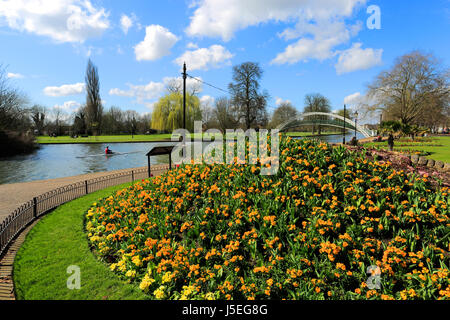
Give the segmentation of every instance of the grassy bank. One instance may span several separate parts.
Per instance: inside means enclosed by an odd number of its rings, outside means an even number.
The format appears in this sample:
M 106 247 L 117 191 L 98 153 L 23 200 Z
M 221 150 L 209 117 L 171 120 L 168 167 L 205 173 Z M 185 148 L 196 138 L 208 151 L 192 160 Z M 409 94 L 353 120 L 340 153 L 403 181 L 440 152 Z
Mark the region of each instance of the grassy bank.
M 121 143 L 144 142 L 171 141 L 172 134 L 154 134 L 150 135 L 134 135 L 134 138 L 130 135 L 108 135 L 94 136 L 73 138 L 69 136 L 61 136 L 57 137 L 41 136 L 37 137 L 37 142 L 40 144 L 64 144 L 87 143 Z M 290 132 L 286 135 L 296 137 L 302 137 L 313 136 L 312 132 Z M 200 134 L 191 134 L 191 139 L 201 139 Z M 340 132 L 322 132 L 322 135 L 341 134 Z M 203 137 L 206 138 L 209 136 L 204 133 Z
M 450 136 L 447 137 L 443 136 L 436 136 L 438 137 L 417 138 L 417 140 L 413 141 L 408 138 L 404 138 L 395 141 L 394 148 L 395 151 L 416 153 L 417 152 L 425 152 L 429 154 L 427 157 L 432 159 L 450 163 Z M 388 148 L 387 142 L 377 143 L 370 143 L 364 144 L 364 146 L 371 147 L 377 147 L 385 149 L 389 149 Z
M 47 216 L 31 230 L 16 257 L 14 268 L 14 280 L 16 288 L 17 299 L 36 300 L 64 300 L 68 299 L 72 300 L 85 299 L 91 300 L 112 299 L 145 299 L 145 297 L 137 287 L 123 282 L 118 276 L 111 272 L 105 264 L 96 259 L 90 250 L 83 224 L 83 215 L 92 203 L 111 194 L 116 190 L 122 189 L 130 184 L 126 184 L 96 192 L 61 206 Z M 71 275 L 66 273 L 67 267 L 73 265 L 80 266 L 81 275 L 81 290 L 69 290 L 66 285 L 67 278 Z
M 130 135 L 110 135 L 94 136 L 73 138 L 69 136 L 61 136 L 57 137 L 41 136 L 37 137 L 37 142 L 41 144 L 60 144 L 83 143 L 107 143 L 134 142 L 146 142 L 163 141 L 165 140 L 170 141 L 171 137 L 171 134 L 155 134 L 151 135 L 134 135 L 133 137 Z

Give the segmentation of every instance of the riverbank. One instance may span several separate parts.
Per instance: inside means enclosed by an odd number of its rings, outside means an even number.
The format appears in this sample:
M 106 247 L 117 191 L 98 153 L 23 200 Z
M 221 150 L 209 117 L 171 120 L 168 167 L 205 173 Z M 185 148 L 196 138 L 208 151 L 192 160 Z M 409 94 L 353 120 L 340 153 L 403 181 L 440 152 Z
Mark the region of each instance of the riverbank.
M 157 143 L 172 142 L 172 134 L 153 134 L 151 135 L 105 135 L 73 138 L 69 136 L 50 137 L 48 136 L 40 136 L 36 138 L 37 143 L 42 144 L 81 144 L 116 143 L 138 143 L 153 142 Z M 289 132 L 285 135 L 293 137 L 315 137 L 336 135 L 340 135 L 342 133 L 336 132 L 324 132 L 320 135 L 309 132 Z M 200 134 L 190 134 L 191 139 L 197 140 L 201 140 Z M 203 134 L 203 138 L 210 138 L 209 134 Z
M 39 144 L 82 144 L 105 143 L 124 143 L 147 142 L 166 142 L 171 141 L 171 134 L 154 134 L 152 135 L 107 135 L 97 136 L 81 137 L 73 138 L 69 136 L 60 136 L 56 137 L 42 136 L 37 137 L 36 139 Z

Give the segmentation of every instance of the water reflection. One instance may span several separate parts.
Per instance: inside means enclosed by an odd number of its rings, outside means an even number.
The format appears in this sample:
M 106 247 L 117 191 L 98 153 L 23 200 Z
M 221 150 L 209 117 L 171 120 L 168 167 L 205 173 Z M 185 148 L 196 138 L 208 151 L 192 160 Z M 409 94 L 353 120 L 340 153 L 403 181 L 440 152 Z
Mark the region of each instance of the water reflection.
M 145 155 L 152 147 L 159 145 L 173 145 L 174 143 L 168 142 L 166 143 L 121 143 L 99 144 L 77 144 L 43 145 L 33 154 L 0 159 L 0 184 L 20 182 L 71 176 L 81 174 L 145 166 L 147 165 L 147 159 Z M 151 157 L 152 164 L 168 163 L 168 156 Z M 105 156 L 104 150 L 108 144 L 114 152 L 127 153 L 121 155 Z

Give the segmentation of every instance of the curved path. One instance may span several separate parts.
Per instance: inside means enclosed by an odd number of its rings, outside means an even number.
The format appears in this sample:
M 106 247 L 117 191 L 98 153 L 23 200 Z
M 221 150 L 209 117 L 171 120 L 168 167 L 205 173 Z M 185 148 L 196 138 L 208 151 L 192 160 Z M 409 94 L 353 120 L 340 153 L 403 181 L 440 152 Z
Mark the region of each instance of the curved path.
M 107 176 L 118 173 L 145 168 L 144 166 L 139 168 L 131 168 L 127 169 L 103 172 L 86 174 L 68 177 L 46 180 L 41 180 L 29 182 L 0 185 L 0 223 L 14 210 L 27 201 L 46 192 L 74 183 L 100 177 Z M 13 277 L 12 278 L 14 260 L 17 252 L 24 241 L 27 234 L 40 219 L 40 217 L 26 228 L 12 241 L 4 254 L 0 258 L 0 300 L 15 300 Z M 152 165 L 152 173 L 156 176 L 162 174 L 168 169 L 168 165 Z
M 24 203 L 35 197 L 55 189 L 77 182 L 110 175 L 112 174 L 145 168 L 144 166 L 139 168 L 133 168 L 118 170 L 85 174 L 75 176 L 44 180 L 39 180 L 35 181 L 0 185 L 0 223 L 13 211 Z M 160 170 L 168 165 L 152 165 L 152 173 L 157 174 L 163 172 Z

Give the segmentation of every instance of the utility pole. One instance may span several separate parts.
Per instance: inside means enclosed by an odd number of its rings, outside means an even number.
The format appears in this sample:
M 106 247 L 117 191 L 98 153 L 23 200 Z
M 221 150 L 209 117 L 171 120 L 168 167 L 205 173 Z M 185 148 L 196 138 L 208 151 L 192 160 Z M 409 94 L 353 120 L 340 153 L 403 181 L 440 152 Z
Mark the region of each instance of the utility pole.
M 183 129 L 186 130 L 186 81 L 187 77 L 186 68 L 186 64 L 184 61 L 183 68 L 183 74 L 182 72 L 183 80 Z M 185 142 L 186 138 L 187 137 L 183 136 L 183 140 L 182 157 L 184 157 L 186 153 L 185 150 L 186 147 Z
M 183 74 L 182 72 L 183 78 L 183 129 L 187 130 L 186 129 L 186 81 L 187 77 L 186 68 L 186 63 L 184 63 L 183 68 Z
M 343 145 L 345 145 L 346 141 L 345 137 L 346 133 L 346 106 L 344 103 L 344 124 L 343 139 Z

